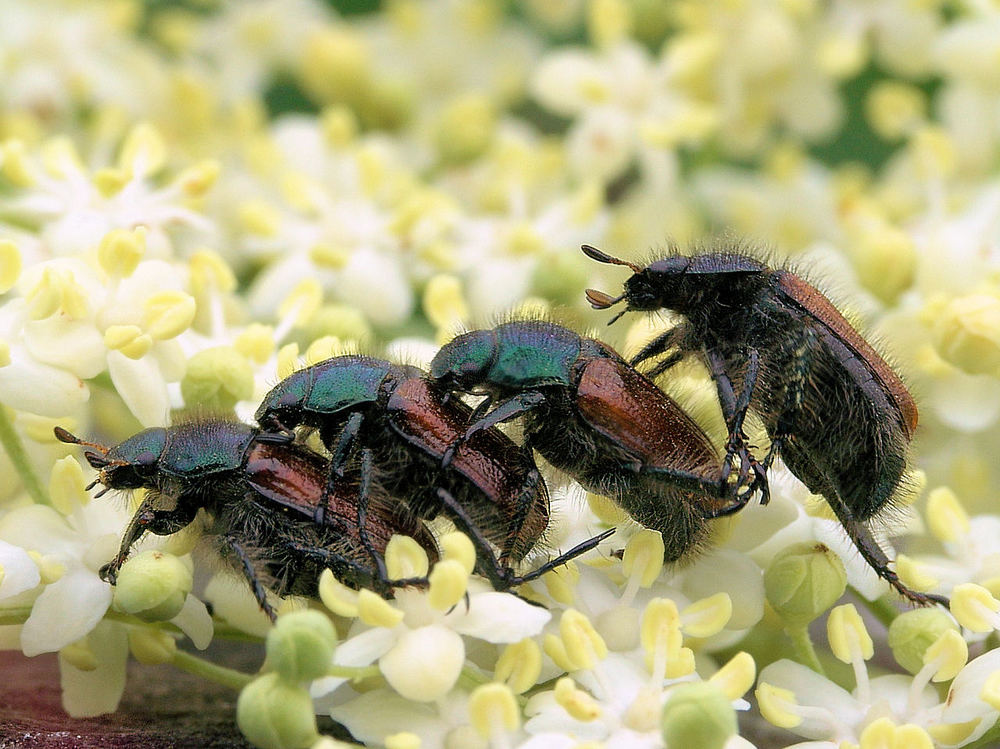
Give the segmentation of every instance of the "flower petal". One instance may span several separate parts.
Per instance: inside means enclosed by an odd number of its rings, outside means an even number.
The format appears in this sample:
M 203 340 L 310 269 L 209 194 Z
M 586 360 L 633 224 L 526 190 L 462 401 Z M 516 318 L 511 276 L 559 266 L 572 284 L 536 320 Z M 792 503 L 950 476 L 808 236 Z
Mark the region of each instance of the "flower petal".
M 506 593 L 488 592 L 471 596 L 468 610 L 460 602 L 446 618 L 446 623 L 457 632 L 494 643 L 511 643 L 538 634 L 551 618 L 551 613 L 545 609 L 528 603 L 522 599 Z
M 0 600 L 13 596 L 37 586 L 40 581 L 40 574 L 37 566 L 24 549 L 0 540 L 0 570 L 4 571 L 0 582 Z
M 170 621 L 177 626 L 189 637 L 197 649 L 204 650 L 210 643 L 214 633 L 213 621 L 204 603 L 193 595 L 188 594 L 180 612 Z
M 170 410 L 170 406 L 166 384 L 154 357 L 147 356 L 135 361 L 116 351 L 109 351 L 108 356 L 108 370 L 115 389 L 138 420 L 145 427 L 159 426 L 167 423 Z
M 112 588 L 93 572 L 83 567 L 70 570 L 59 579 L 46 587 L 36 600 L 30 615 L 22 628 L 21 639 L 22 650 L 27 657 L 56 651 L 80 639 L 91 632 L 107 611 L 112 599 Z
M 59 657 L 63 706 L 69 715 L 75 718 L 90 717 L 113 712 L 117 709 L 125 686 L 128 645 L 125 627 L 113 622 L 100 622 L 89 635 L 88 642 L 98 661 L 98 667 L 91 671 L 79 670 L 63 658 Z
M 333 661 L 338 665 L 356 667 L 370 665 L 383 655 L 394 645 L 398 635 L 394 630 L 380 627 L 367 630 L 344 641 L 337 648 Z
M 445 746 L 445 735 L 450 727 L 440 719 L 434 706 L 423 703 L 412 702 L 387 689 L 381 689 L 365 693 L 355 699 L 334 708 L 329 712 L 332 718 L 347 727 L 355 738 L 367 744 L 382 745 L 386 736 L 405 731 L 417 734 L 422 739 L 422 746 L 435 747 Z

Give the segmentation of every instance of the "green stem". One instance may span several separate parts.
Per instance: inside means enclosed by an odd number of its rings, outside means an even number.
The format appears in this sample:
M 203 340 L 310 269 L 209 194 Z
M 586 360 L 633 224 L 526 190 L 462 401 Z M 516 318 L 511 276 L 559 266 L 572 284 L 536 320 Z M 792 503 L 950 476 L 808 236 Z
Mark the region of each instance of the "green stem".
M 825 677 L 825 671 L 819 660 L 810 637 L 807 625 L 799 627 L 791 628 L 786 628 L 786 632 L 792 641 L 798 660 L 819 674 Z
M 47 494 L 30 464 L 22 442 L 12 425 L 6 408 L 0 407 L 0 443 L 20 476 L 24 488 L 36 503 L 43 504 L 50 504 Z
M 852 588 L 851 591 L 854 595 L 868 610 L 873 615 L 887 628 L 891 625 L 895 618 L 899 616 L 900 612 L 890 601 L 884 598 L 879 598 L 873 601 L 867 599 Z
M 253 680 L 255 676 L 220 666 L 181 650 L 177 650 L 171 662 L 175 667 L 197 676 L 204 678 L 235 690 L 240 690 Z
M 31 612 L 31 607 L 14 607 L 3 609 L 0 613 L 0 626 L 11 625 L 20 625 L 25 623 Z

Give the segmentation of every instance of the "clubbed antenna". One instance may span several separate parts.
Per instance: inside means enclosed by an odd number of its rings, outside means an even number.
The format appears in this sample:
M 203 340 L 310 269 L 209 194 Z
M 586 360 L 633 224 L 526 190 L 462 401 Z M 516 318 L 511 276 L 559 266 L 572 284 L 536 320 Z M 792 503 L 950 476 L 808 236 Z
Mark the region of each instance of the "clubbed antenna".
M 585 244 L 580 247 L 584 253 L 593 260 L 603 263 L 623 266 L 627 267 L 636 273 L 642 272 L 643 268 L 636 264 L 611 256 L 604 252 L 590 245 Z
M 108 449 L 106 446 L 93 442 L 84 440 L 74 435 L 62 427 L 56 426 L 54 429 L 54 435 L 60 441 L 65 443 L 82 445 L 88 447 L 94 448 L 101 452 L 97 453 L 90 450 L 84 451 L 84 456 L 92 467 L 99 470 L 110 464 L 106 457 Z
M 624 299 L 624 295 L 613 297 L 603 292 L 593 289 L 587 289 L 585 293 L 588 301 L 594 309 L 606 309 L 616 304 Z

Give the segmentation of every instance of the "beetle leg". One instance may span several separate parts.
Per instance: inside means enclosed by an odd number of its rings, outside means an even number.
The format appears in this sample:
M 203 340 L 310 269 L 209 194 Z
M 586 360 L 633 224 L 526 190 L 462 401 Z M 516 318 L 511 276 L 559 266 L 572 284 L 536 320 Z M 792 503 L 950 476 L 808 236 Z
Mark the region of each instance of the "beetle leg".
M 477 551 L 477 556 L 480 562 L 479 566 L 483 573 L 497 590 L 505 590 L 510 587 L 511 570 L 501 565 L 494 551 L 466 510 L 446 489 L 439 487 L 436 492 L 437 496 L 449 513 L 461 531 L 469 537 Z
M 545 400 L 545 395 L 537 391 L 527 391 L 516 395 L 500 403 L 488 414 L 470 425 L 463 436 L 447 448 L 442 458 L 442 467 L 447 467 L 460 446 L 477 433 L 522 415 L 542 404 Z
M 363 585 L 368 584 L 377 589 L 380 594 L 386 594 L 394 587 L 418 586 L 427 587 L 429 580 L 425 577 L 380 580 L 377 574 L 373 575 L 371 569 L 343 554 L 324 547 L 312 546 L 293 540 L 288 540 L 285 545 L 287 549 L 299 555 L 306 556 L 316 560 L 330 569 L 338 580 L 354 578 L 355 584 Z
M 377 553 L 368 535 L 367 522 L 367 516 L 369 504 L 373 468 L 372 451 L 368 448 L 364 448 L 361 453 L 361 469 L 359 495 L 357 509 L 357 520 L 359 537 L 363 548 L 370 555 L 376 570 L 378 580 L 384 583 L 388 583 L 388 576 L 384 560 L 381 555 Z
M 786 383 L 784 390 L 785 405 L 778 417 L 771 438 L 771 445 L 763 463 L 765 471 L 779 455 L 785 443 L 794 431 L 796 414 L 800 411 L 806 385 L 812 365 L 812 352 L 815 346 L 816 334 L 807 327 L 798 340 L 795 351 L 791 376 Z
M 313 521 L 318 525 L 323 525 L 325 521 L 325 515 L 329 505 L 329 499 L 334 493 L 336 481 L 344 477 L 346 465 L 353 445 L 363 423 L 363 414 L 356 411 L 351 414 L 340 433 L 335 444 L 331 449 L 332 455 L 329 474 L 321 497 L 314 514 Z
M 850 510 L 836 492 L 831 489 L 822 493 L 837 516 L 841 524 L 867 564 L 871 567 L 899 593 L 911 602 L 924 606 L 936 603 L 946 607 L 950 606 L 948 598 L 944 596 L 912 590 L 901 581 L 896 572 L 889 567 L 890 560 L 872 533 L 868 525 L 854 518 Z
M 186 503 L 172 510 L 161 510 L 153 507 L 162 498 L 157 494 L 151 494 L 146 497 L 130 520 L 123 535 L 118 554 L 111 561 L 100 568 L 99 573 L 100 579 L 115 585 L 118 572 L 128 557 L 131 548 L 147 531 L 161 536 L 173 534 L 190 524 L 197 514 L 197 507 Z
M 496 590 L 502 590 L 531 581 L 593 548 L 615 532 L 615 528 L 610 529 L 577 545 L 570 550 L 547 562 L 531 572 L 522 576 L 514 575 L 511 568 L 501 564 L 489 543 L 481 533 L 464 508 L 452 495 L 443 488 L 438 488 L 437 493 L 439 499 L 452 514 L 463 532 L 467 533 L 480 555 L 480 568 Z
M 690 342 L 690 330 L 688 325 L 682 323 L 658 335 L 650 341 L 635 355 L 628 362 L 635 367 L 674 348 L 678 350 L 654 366 L 645 376 L 654 379 L 665 371 L 679 362 L 695 349 Z
M 273 623 L 277 617 L 273 608 L 267 600 L 267 592 L 257 573 L 253 560 L 235 536 L 225 536 L 223 540 L 228 550 L 233 553 L 240 564 L 241 571 L 249 585 L 260 607 L 268 616 Z
M 489 411 L 493 401 L 492 396 L 488 395 L 479 403 L 478 403 L 469 416 L 470 423 L 476 423 L 483 418 L 485 414 Z M 461 439 L 447 448 L 442 458 L 440 466 L 442 470 L 448 468 L 458 448 L 468 437 L 464 435 Z
M 513 504 L 513 518 L 509 525 L 508 537 L 501 551 L 499 559 L 501 565 L 505 567 L 509 564 L 509 559 L 518 541 L 518 536 L 522 529 L 523 524 L 529 514 L 535 499 L 541 479 L 541 475 L 537 469 L 532 469 L 527 475 L 523 484 Z M 530 450 L 526 449 L 530 456 Z

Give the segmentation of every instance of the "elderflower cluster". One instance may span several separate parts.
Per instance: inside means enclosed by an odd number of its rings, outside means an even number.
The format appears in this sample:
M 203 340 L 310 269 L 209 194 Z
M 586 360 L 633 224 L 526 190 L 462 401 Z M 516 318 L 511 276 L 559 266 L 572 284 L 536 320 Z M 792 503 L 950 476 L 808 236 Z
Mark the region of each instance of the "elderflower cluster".
M 126 688 L 126 662 L 186 670 L 240 691 L 234 723 L 255 746 L 330 749 L 344 744 L 319 732 L 316 715 L 332 716 L 362 745 L 392 749 L 590 747 L 987 747 L 1000 736 L 1000 513 L 1000 179 L 1000 13 L 987 3 L 646 0 L 225 0 L 147 4 L 132 0 L 0 0 L 0 567 L 0 646 L 29 659 L 57 653 L 65 721 L 115 712 Z M 909 469 L 891 510 L 872 529 L 906 586 L 950 597 L 951 607 L 909 610 L 860 557 L 827 505 L 779 463 L 770 470 L 771 501 L 712 522 L 710 544 L 678 563 L 663 565 L 664 539 L 630 521 L 618 506 L 547 470 L 553 520 L 523 571 L 614 527 L 598 548 L 510 592 L 496 592 L 476 573 L 473 543 L 443 520 L 432 523 L 439 559 L 405 537 L 393 537 L 384 556 L 390 580 L 427 576 L 427 586 L 397 588 L 390 599 L 323 574 L 313 599 L 275 600 L 276 625 L 264 615 L 243 581 L 198 553 L 198 522 L 174 535 L 143 537 L 111 586 L 102 576 L 145 492 L 92 497 L 94 474 L 79 447 L 56 441 L 54 426 L 110 446 L 143 429 L 212 413 L 249 422 L 266 391 L 302 366 L 358 351 L 424 367 L 455 333 L 519 315 L 551 316 L 630 355 L 676 320 L 632 315 L 611 327 L 585 304 L 587 287 L 618 293 L 624 269 L 596 264 L 578 251 L 584 242 L 637 262 L 673 247 L 706 246 L 719 236 L 744 238 L 814 281 L 902 373 L 921 411 Z M 727 438 L 714 385 L 703 366 L 684 360 L 657 381 L 722 446 Z M 238 673 L 199 651 L 225 636 L 261 643 L 261 673 Z M 766 449 L 770 439 L 752 413 L 746 425 L 751 444 Z

